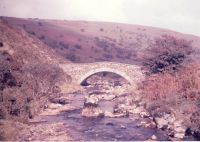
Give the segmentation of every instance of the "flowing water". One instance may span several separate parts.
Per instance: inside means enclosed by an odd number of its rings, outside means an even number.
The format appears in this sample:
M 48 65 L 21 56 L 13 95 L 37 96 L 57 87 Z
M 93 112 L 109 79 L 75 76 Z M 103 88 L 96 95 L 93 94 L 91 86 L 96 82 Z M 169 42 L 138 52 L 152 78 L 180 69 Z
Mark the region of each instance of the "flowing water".
M 60 113 L 56 115 L 48 115 L 40 116 L 40 119 L 43 120 L 41 123 L 48 124 L 56 123 L 57 122 L 61 122 L 63 123 L 63 127 L 58 131 L 63 131 L 63 128 L 68 133 L 72 140 L 88 140 L 86 141 L 93 140 L 104 141 L 104 140 L 108 141 L 121 140 L 125 141 L 142 140 L 148 140 L 152 135 L 156 135 L 157 136 L 157 140 L 167 140 L 167 136 L 165 132 L 157 129 L 155 128 L 146 128 L 140 125 L 142 121 L 143 122 L 148 122 L 150 118 L 142 118 L 138 115 L 132 115 L 128 117 L 111 118 L 107 117 L 86 118 L 81 116 L 81 112 L 83 107 L 84 101 L 84 95 L 82 94 L 74 93 L 73 96 L 73 100 L 67 104 L 65 104 L 75 109 L 65 110 Z M 106 108 L 110 109 L 114 106 L 109 106 L 109 103 L 107 103 Z
M 66 105 L 61 105 L 59 109 L 63 107 L 62 111 L 53 115 L 40 115 L 37 119 L 40 125 L 47 124 L 52 125 L 50 124 L 62 123 L 62 127 L 53 132 L 54 134 L 59 133 L 62 131 L 68 134 L 73 141 L 84 140 L 88 141 L 92 140 L 105 141 L 112 141 L 121 140 L 125 141 L 142 140 L 149 140 L 153 134 L 157 137 L 157 140 L 167 140 L 167 135 L 165 131 L 159 130 L 154 127 L 144 127 L 141 123 L 147 122 L 151 121 L 150 118 L 143 118 L 138 115 L 133 115 L 114 118 L 104 117 L 92 117 L 90 118 L 81 116 L 81 112 L 84 106 L 84 101 L 85 95 L 88 95 L 87 91 L 91 93 L 91 87 L 86 87 L 84 92 L 77 92 L 67 95 L 69 99 Z M 108 110 L 112 111 L 116 101 L 114 98 L 113 100 L 109 101 L 99 101 L 99 105 L 102 110 Z M 43 140 L 49 140 L 47 135 L 42 137 L 38 137 L 38 139 Z M 37 125 L 34 121 L 29 125 Z M 37 138 L 34 138 L 30 140 L 37 140 Z M 52 109 L 53 112 L 56 109 Z

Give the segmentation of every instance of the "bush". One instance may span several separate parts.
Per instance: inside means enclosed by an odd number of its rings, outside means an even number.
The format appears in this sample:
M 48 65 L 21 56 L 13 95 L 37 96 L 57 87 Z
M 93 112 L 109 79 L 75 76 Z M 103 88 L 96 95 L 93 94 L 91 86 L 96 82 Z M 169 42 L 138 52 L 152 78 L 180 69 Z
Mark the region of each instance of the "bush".
M 68 49 L 69 47 L 69 45 L 61 41 L 60 40 L 59 44 L 61 48 L 63 48 Z
M 107 59 L 113 59 L 113 56 L 109 54 L 103 54 L 103 58 L 104 57 Z
M 81 45 L 77 44 L 75 46 L 76 49 L 81 49 L 82 48 Z
M 35 36 L 37 34 L 33 31 L 29 31 L 28 33 Z
M 42 26 L 42 23 L 40 22 L 37 23 L 39 24 L 37 25 Z
M 81 32 L 85 32 L 85 29 L 81 28 L 83 29 L 80 29 Z
M 100 31 L 103 32 L 105 30 L 102 28 L 100 28 Z
M 54 95 L 54 97 L 59 94 L 58 90 L 55 94 L 55 88 L 58 87 L 60 82 L 64 81 L 67 77 L 63 72 L 57 65 L 48 63 L 38 59 L 31 55 L 27 58 L 25 53 L 19 50 L 19 57 L 16 53 L 14 57 L 4 52 L 0 52 L 0 109 L 0 119 L 10 119 L 15 120 L 22 121 L 26 122 L 28 118 L 31 118 L 39 112 L 43 107 L 47 101 L 51 98 L 51 95 Z M 25 58 L 27 59 L 31 57 L 31 59 L 27 64 L 23 64 L 22 59 Z
M 11 72 L 11 66 L 9 64 L 9 60 L 12 60 L 11 56 L 8 54 L 4 52 L 0 52 L 0 91 L 3 91 L 5 87 L 12 87 L 17 85 L 16 79 Z
M 177 70 L 181 65 L 185 59 L 187 59 L 189 55 L 193 52 L 193 49 L 191 45 L 191 41 L 187 41 L 183 39 L 178 39 L 172 36 L 170 36 L 164 35 L 160 38 L 155 39 L 155 43 L 150 46 L 151 48 L 149 55 L 154 55 L 146 60 L 144 64 L 146 66 L 150 73 L 157 73 L 162 72 L 167 70 L 172 72 L 173 71 Z
M 66 59 L 68 59 L 73 62 L 79 62 L 80 61 L 80 57 L 78 57 L 75 55 L 71 53 L 72 54 L 68 54 L 66 57 Z
M 18 81 L 21 81 L 21 86 L 19 87 L 16 86 L 12 88 L 8 88 L 8 86 L 5 87 L 3 91 L 3 101 L 1 105 L 0 103 L 1 108 L 6 112 L 6 118 L 10 118 L 16 120 L 22 121 L 26 121 L 29 118 L 31 118 L 41 110 L 46 102 L 51 98 L 51 94 L 54 93 L 54 88 L 58 85 L 57 83 L 61 81 L 64 78 L 62 70 L 56 66 L 52 64 L 49 64 L 40 62 L 34 62 L 26 65 L 21 68 L 21 73 Z
M 104 48 L 108 48 L 109 47 L 109 43 L 107 41 L 103 40 L 95 40 L 96 45 L 99 47 Z
M 3 42 L 0 41 L 0 47 L 3 47 Z
M 25 29 L 26 29 L 26 25 L 24 24 L 21 26 Z
M 45 38 L 44 34 L 43 36 L 42 34 L 39 38 L 40 40 L 44 40 Z

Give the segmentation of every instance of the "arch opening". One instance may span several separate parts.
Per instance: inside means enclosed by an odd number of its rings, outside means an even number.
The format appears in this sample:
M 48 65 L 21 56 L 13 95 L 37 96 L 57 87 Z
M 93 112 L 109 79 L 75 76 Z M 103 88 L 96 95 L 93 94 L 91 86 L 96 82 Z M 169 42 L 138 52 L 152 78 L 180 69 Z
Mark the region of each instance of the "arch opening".
M 87 73 L 81 78 L 80 77 L 79 84 L 82 86 L 87 86 L 91 84 L 87 82 L 87 80 L 96 75 L 100 77 L 106 77 L 106 75 L 108 80 L 108 77 L 111 81 L 110 82 L 114 81 L 112 82 L 115 83 L 116 86 L 117 84 L 121 85 L 119 81 L 123 81 L 122 82 L 127 84 L 131 84 L 131 80 L 129 76 L 122 72 L 116 71 L 114 71 L 110 69 L 98 69 L 100 70 L 91 71 Z M 95 79 L 94 77 L 93 80 L 97 81 L 99 79 L 97 78 Z

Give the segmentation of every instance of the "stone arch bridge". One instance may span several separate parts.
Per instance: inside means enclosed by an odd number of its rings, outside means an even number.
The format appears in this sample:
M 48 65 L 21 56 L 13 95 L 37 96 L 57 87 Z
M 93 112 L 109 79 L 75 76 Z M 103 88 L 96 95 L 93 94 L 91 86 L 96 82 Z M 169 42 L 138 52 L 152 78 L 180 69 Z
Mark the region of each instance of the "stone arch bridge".
M 136 65 L 120 63 L 110 62 L 97 62 L 93 63 L 74 63 L 60 64 L 60 66 L 66 73 L 72 77 L 72 82 L 77 84 L 81 84 L 85 79 L 92 75 L 96 73 L 103 72 L 109 72 L 117 74 L 126 79 L 131 85 L 135 85 L 140 82 L 144 79 L 144 74 L 142 71 L 140 66 Z

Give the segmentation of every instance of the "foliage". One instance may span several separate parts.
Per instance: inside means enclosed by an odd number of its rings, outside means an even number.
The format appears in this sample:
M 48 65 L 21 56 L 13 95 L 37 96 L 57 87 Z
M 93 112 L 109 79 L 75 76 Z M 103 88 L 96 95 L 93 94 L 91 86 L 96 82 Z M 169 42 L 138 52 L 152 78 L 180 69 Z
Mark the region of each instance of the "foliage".
M 150 46 L 150 52 L 149 54 L 153 55 L 153 56 L 147 59 L 144 64 L 150 72 L 151 73 L 157 73 L 162 72 L 167 70 L 171 72 L 172 72 L 178 69 L 181 65 L 181 63 L 183 63 L 193 51 L 193 49 L 191 45 L 191 41 L 187 41 L 183 39 L 178 39 L 172 36 L 171 36 L 164 35 L 160 38 L 155 39 L 155 42 L 151 45 Z

